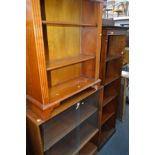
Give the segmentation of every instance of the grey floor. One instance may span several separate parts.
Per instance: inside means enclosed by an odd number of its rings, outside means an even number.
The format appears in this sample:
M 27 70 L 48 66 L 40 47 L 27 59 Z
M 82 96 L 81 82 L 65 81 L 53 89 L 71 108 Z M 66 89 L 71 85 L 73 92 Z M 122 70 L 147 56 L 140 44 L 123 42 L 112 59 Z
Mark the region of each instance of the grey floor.
M 121 123 L 121 121 L 117 121 L 116 127 L 116 131 L 109 141 L 102 147 L 100 151 L 97 155 L 129 155 L 129 106 L 127 103 L 126 108 L 126 110 L 124 119 Z

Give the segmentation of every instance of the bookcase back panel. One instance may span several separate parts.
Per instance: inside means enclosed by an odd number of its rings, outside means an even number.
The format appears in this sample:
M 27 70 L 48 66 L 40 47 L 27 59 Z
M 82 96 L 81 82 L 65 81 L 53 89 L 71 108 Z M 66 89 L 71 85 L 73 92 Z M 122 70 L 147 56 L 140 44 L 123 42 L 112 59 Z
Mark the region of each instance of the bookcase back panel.
M 109 98 L 107 97 L 118 95 L 120 92 L 120 78 L 118 79 L 106 86 L 105 87 L 104 95 L 104 99 Z
M 79 55 L 81 50 L 80 47 L 80 34 L 81 32 L 79 27 L 70 27 L 52 26 L 47 26 L 48 50 L 49 57 L 49 61 L 51 61 L 57 59 L 61 59 L 69 57 L 73 57 Z
M 99 3 L 96 3 L 89 0 L 82 0 L 82 22 L 85 23 L 97 24 L 97 5 L 99 5 Z
M 111 129 L 112 131 L 115 127 L 115 121 L 116 123 L 115 119 L 116 121 L 115 116 L 113 116 L 105 123 L 107 124 L 103 125 L 101 129 L 102 133 L 102 138 L 105 139 L 109 136 L 106 135 L 110 132 L 111 132 Z
M 50 74 L 51 74 L 50 78 L 51 76 L 51 80 L 48 82 L 50 82 L 52 86 L 59 84 L 72 79 L 79 77 L 81 73 L 81 64 L 76 64 L 74 65 L 68 66 L 66 67 L 51 71 Z
M 125 40 L 126 36 L 118 35 L 114 36 L 109 36 L 109 40 L 108 43 L 109 43 L 107 56 L 116 56 L 121 55 L 121 53 L 123 50 L 125 46 Z
M 106 78 L 113 78 L 117 77 L 121 75 L 121 71 L 122 63 L 121 59 L 122 58 L 111 61 L 107 62 L 106 67 Z
M 83 76 L 84 76 L 88 78 L 95 78 L 95 59 L 93 60 L 87 61 L 83 63 L 82 64 L 81 72 Z
M 81 43 L 82 53 L 84 54 L 95 55 L 97 47 L 97 41 L 96 43 L 97 37 L 97 27 L 84 27 L 84 29 L 83 27 L 81 31 L 82 33 Z
M 45 8 L 46 20 L 50 21 L 65 22 L 72 22 L 79 23 L 81 18 L 81 2 L 82 4 L 81 0 L 45 0 Z

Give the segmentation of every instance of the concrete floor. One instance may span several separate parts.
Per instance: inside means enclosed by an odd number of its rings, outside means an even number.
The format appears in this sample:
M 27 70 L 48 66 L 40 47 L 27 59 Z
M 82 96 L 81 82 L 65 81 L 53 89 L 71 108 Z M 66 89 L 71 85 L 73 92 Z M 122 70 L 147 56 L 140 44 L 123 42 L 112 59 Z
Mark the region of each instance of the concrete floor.
M 101 148 L 100 152 L 97 153 L 97 155 L 129 155 L 129 106 L 127 103 L 126 108 L 125 116 L 123 122 L 119 121 L 117 121 L 116 127 L 116 131 L 109 141 Z

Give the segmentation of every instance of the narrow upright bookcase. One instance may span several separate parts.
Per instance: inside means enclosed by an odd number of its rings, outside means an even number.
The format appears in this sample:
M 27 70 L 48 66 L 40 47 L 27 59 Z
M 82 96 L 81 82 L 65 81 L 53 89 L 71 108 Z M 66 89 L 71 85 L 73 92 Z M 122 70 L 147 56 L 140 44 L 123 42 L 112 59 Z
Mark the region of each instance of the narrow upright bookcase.
M 32 109 L 43 117 L 47 117 L 56 107 L 60 106 L 63 101 L 90 87 L 93 87 L 100 84 L 99 73 L 100 57 L 102 17 L 102 12 L 103 0 L 27 0 L 27 20 L 26 25 L 27 29 L 26 33 L 27 37 L 26 42 L 27 40 L 27 102 L 29 106 Z
M 126 36 L 128 28 L 125 28 L 113 26 L 109 27 L 107 26 L 103 26 L 102 29 L 102 40 L 101 51 L 100 72 L 100 76 L 101 82 L 104 87 L 103 94 L 103 98 L 101 106 L 100 125 L 100 129 L 99 133 L 94 139 L 95 143 L 97 144 L 99 148 L 112 136 L 116 129 L 115 124 L 116 124 L 116 120 L 117 106 L 119 101 L 119 97 L 121 81 L 122 60 L 122 52 L 125 47 L 126 43 Z

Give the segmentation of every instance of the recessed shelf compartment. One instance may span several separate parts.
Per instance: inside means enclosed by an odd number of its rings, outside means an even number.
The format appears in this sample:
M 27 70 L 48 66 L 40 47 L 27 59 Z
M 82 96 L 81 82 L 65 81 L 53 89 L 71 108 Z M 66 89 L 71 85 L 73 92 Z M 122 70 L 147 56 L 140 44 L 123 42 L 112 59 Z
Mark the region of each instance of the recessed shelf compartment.
M 110 98 L 119 94 L 120 92 L 120 84 L 121 80 L 120 82 L 121 78 L 118 79 L 109 84 L 105 86 L 104 95 L 104 101 L 108 100 Z
M 94 116 L 95 116 L 96 119 L 96 114 L 94 115 L 92 116 L 78 127 L 76 128 L 70 133 L 57 143 L 55 145 L 45 152 L 45 155 L 52 155 L 50 154 L 59 155 L 72 155 L 77 153 L 82 149 L 84 145 L 86 145 L 91 138 L 98 132 L 98 130 L 94 124 L 90 120 L 94 119 Z M 77 131 L 79 134 L 81 135 L 77 135 Z
M 108 96 L 108 97 L 104 99 L 103 103 L 103 107 L 107 105 L 107 104 L 118 96 L 118 94 L 114 94 L 116 95 Z
M 105 82 L 105 86 L 116 80 L 120 78 L 120 75 L 116 75 L 106 78 Z
M 100 80 L 90 79 L 82 76 L 77 78 L 76 78 L 68 81 L 61 84 L 56 85 L 49 89 L 50 102 L 54 104 L 55 103 L 61 102 L 63 100 L 67 99 L 67 98 L 72 96 L 82 91 L 83 90 L 87 89 L 87 88 L 92 86 L 100 82 Z
M 115 116 L 112 116 L 101 128 L 101 142 L 100 146 L 101 146 L 112 136 L 116 129 L 115 128 Z
M 107 104 L 107 105 L 103 107 L 102 116 L 102 125 L 106 123 L 110 118 L 116 114 L 115 110 L 116 112 L 116 108 L 117 100 L 115 99 L 113 100 Z
M 112 35 L 108 36 L 108 43 L 109 45 L 108 46 L 107 57 L 115 57 L 120 56 L 125 46 L 125 42 L 126 38 L 125 40 L 126 36 L 124 35 Z
M 105 85 L 109 84 L 110 83 L 119 78 L 120 78 L 121 74 L 121 68 L 122 64 L 121 57 L 120 59 L 116 59 L 113 61 L 111 61 L 107 62 L 106 67 L 105 83 Z
M 92 144 L 94 143 L 89 142 L 80 150 L 79 155 L 95 155 L 96 151 L 97 153 L 97 149 L 96 145 Z
M 70 65 L 71 65 L 82 62 L 87 61 L 93 59 L 95 59 L 95 56 L 91 55 L 86 55 L 82 54 L 74 57 L 63 58 L 65 59 L 51 60 L 51 61 L 47 63 L 47 71 L 53 70 L 59 68 L 64 67 Z

